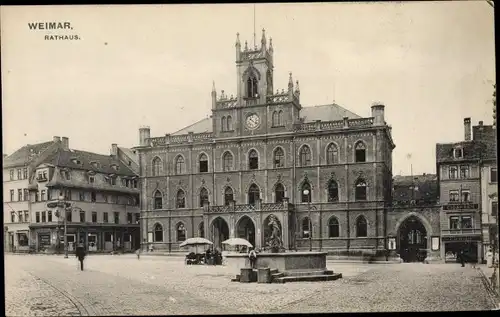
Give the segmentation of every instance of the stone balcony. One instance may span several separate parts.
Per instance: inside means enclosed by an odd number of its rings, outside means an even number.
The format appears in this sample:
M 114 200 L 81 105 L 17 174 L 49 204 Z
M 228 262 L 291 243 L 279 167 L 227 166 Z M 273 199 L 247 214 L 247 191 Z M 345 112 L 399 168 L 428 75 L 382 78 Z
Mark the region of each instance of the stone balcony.
M 478 203 L 466 202 L 448 202 L 447 204 L 443 204 L 443 210 L 446 211 L 452 212 L 461 211 L 471 211 L 469 210 L 475 211 L 479 210 L 479 205 Z
M 261 200 L 257 200 L 254 204 L 235 204 L 235 201 L 232 201 L 227 205 L 210 206 L 210 204 L 206 202 L 203 208 L 204 213 L 209 214 L 233 213 L 256 212 L 275 212 L 294 211 L 294 205 L 288 202 L 288 198 L 284 198 L 283 202 L 277 203 L 262 203 Z

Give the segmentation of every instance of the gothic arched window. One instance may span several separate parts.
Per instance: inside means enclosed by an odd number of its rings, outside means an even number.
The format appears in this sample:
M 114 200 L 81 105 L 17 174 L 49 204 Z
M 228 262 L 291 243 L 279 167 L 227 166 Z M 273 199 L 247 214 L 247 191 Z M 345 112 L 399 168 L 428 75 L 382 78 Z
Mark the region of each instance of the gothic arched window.
M 283 202 L 283 198 L 285 197 L 285 191 L 284 186 L 280 183 L 278 183 L 275 188 L 275 201 L 276 203 L 280 203 Z
M 312 233 L 312 224 L 309 218 L 308 217 L 304 217 L 302 221 L 302 238 L 306 238 L 305 239 L 309 238 Z
M 367 222 L 364 216 L 361 216 L 357 219 L 356 224 L 356 237 L 367 237 Z
M 203 153 L 202 153 L 199 158 L 199 173 L 208 172 L 208 156 Z
M 227 207 L 230 203 L 230 202 L 234 200 L 234 197 L 232 188 L 228 186 L 225 190 L 224 193 L 224 203 Z
M 185 208 L 185 194 L 183 190 L 181 189 L 179 189 L 177 193 L 176 200 L 176 207 L 179 208 Z
M 285 164 L 284 163 L 285 160 L 283 148 L 279 147 L 274 151 L 274 168 L 277 168 L 284 167 Z
M 227 116 L 227 129 L 225 130 L 230 131 L 234 130 L 233 129 L 232 124 L 232 118 L 231 116 Z
M 182 242 L 186 240 L 186 229 L 183 223 L 178 223 L 176 227 L 178 228 L 176 228 L 177 236 L 176 234 L 177 240 L 177 242 Z
M 332 144 L 329 145 L 327 149 L 327 164 L 334 164 L 338 163 L 338 150 L 336 145 L 332 143 Z
M 301 147 L 300 154 L 300 165 L 303 166 L 310 166 L 311 164 L 311 152 L 309 146 L 305 145 Z
M 365 181 L 361 178 L 359 178 L 356 182 L 355 196 L 355 200 L 366 200 L 367 198 L 367 186 Z
M 176 160 L 175 165 L 175 174 L 178 175 L 182 174 L 184 170 L 185 165 L 184 158 L 180 155 L 179 155 Z
M 222 132 L 226 131 L 227 123 L 226 117 L 224 115 L 221 119 L 221 131 L 224 131 Z
M 256 77 L 253 74 L 249 76 L 247 80 L 247 97 L 250 98 L 254 98 L 258 97 L 258 82 Z
M 225 152 L 223 156 L 223 171 L 231 171 L 233 168 L 233 155 L 229 152 Z
M 159 157 L 155 157 L 152 162 L 152 176 L 158 176 L 161 174 L 162 170 L 162 162 L 160 158 Z
M 360 141 L 356 143 L 355 148 L 355 162 L 366 162 L 366 148 L 363 142 Z
M 249 189 L 248 192 L 248 203 L 251 205 L 255 205 L 256 202 L 259 198 L 260 200 L 260 191 L 257 185 L 256 184 L 252 184 Z
M 163 240 L 163 227 L 159 224 L 157 223 L 154 227 L 154 242 L 162 242 Z
M 162 209 L 162 196 L 161 192 L 157 190 L 154 195 L 154 209 Z
M 283 116 L 283 112 L 281 109 L 278 113 L 278 126 L 284 126 Z
M 204 203 L 205 202 L 209 202 L 209 197 L 208 192 L 206 188 L 202 188 L 200 192 L 200 207 L 203 207 Z
M 329 238 L 333 238 L 338 237 L 340 236 L 339 227 L 339 222 L 337 218 L 333 216 L 329 219 L 328 228 L 329 226 Z
M 312 191 L 311 188 L 310 184 L 306 181 L 307 182 L 304 182 L 301 188 L 301 202 L 305 203 L 306 202 L 311 202 Z
M 272 126 L 275 127 L 279 126 L 279 115 L 278 111 L 274 111 L 272 115 Z
M 249 169 L 258 169 L 259 166 L 258 161 L 258 154 L 256 150 L 251 150 L 249 153 Z
M 336 181 L 334 180 L 330 180 L 328 184 L 328 201 L 330 202 L 334 202 L 339 200 L 339 196 L 338 185 Z

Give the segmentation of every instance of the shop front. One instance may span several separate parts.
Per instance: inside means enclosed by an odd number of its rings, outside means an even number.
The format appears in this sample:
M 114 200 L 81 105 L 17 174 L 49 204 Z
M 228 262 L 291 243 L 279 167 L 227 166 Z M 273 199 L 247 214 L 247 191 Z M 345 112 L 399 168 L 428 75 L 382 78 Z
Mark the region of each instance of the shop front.
M 459 263 L 460 259 L 458 256 L 461 251 L 464 256 L 466 262 L 473 263 L 477 263 L 481 261 L 481 235 L 476 235 L 474 236 L 443 236 L 442 241 L 444 254 L 443 259 L 444 257 L 446 263 Z

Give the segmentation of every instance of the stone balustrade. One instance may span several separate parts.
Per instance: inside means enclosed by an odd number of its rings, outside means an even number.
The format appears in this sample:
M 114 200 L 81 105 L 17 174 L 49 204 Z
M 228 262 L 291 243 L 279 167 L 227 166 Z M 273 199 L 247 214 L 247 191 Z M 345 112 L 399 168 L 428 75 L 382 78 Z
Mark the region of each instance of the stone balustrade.
M 322 131 L 328 131 L 354 127 L 355 128 L 372 126 L 374 121 L 372 117 L 369 118 L 351 119 L 338 120 L 334 121 L 323 121 L 317 120 L 316 122 L 300 123 L 294 125 L 294 131 L 299 132 Z
M 220 213 L 243 212 L 266 211 L 281 211 L 290 210 L 293 208 L 293 204 L 288 203 L 288 199 L 284 199 L 284 202 L 278 203 L 261 203 L 260 201 L 256 201 L 255 205 L 247 204 L 242 204 L 236 205 L 233 200 L 229 205 L 210 206 L 207 202 L 204 207 L 204 212 L 209 213 Z

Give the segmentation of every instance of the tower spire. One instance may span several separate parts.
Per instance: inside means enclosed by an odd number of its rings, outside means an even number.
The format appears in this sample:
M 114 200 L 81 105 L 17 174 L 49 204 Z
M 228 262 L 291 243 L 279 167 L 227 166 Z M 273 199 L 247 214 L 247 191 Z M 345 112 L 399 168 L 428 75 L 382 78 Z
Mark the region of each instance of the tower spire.
M 293 83 L 292 72 L 289 73 L 289 78 L 288 89 L 289 91 L 293 91 Z
M 261 47 L 261 50 L 264 51 L 266 50 L 266 42 L 267 44 L 265 33 L 265 29 L 262 29 Z
M 253 12 L 254 22 L 253 20 L 254 31 L 253 35 L 254 39 L 254 48 L 256 48 L 256 17 L 255 2 L 254 5 Z

